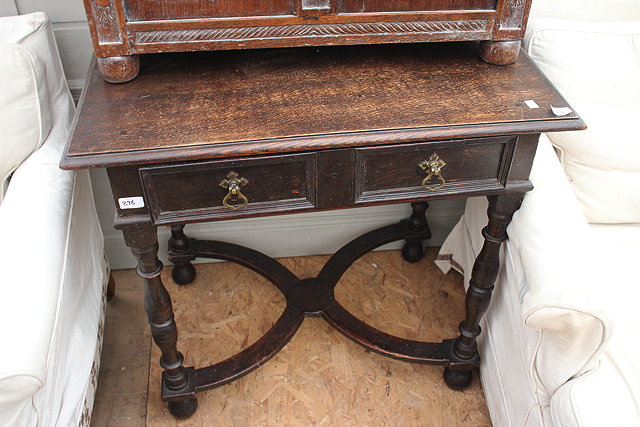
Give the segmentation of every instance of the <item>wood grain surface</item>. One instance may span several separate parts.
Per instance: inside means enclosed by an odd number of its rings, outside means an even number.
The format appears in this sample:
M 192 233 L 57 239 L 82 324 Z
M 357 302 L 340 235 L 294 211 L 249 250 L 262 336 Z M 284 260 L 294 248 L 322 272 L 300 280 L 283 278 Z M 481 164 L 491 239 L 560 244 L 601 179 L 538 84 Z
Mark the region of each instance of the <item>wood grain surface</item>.
M 142 74 L 129 84 L 113 85 L 105 82 L 94 67 L 81 101 L 76 127 L 62 163 L 65 168 L 100 167 L 126 164 L 301 151 L 315 149 L 492 135 L 541 132 L 583 128 L 584 124 L 575 113 L 556 118 L 549 108 L 569 105 L 523 53 L 515 64 L 497 68 L 477 58 L 477 45 L 473 43 L 436 44 L 280 49 L 172 54 L 142 56 Z M 533 99 L 541 108 L 530 109 L 523 101 Z
M 293 15 L 296 11 L 299 1 L 281 0 L 262 1 L 258 0 L 247 1 L 221 0 L 214 2 L 204 0 L 176 3 L 175 0 L 131 0 L 127 2 L 130 21 L 146 20 L 171 19 L 209 17 L 243 17 Z M 412 11 L 483 10 L 495 9 L 496 0 L 397 0 L 393 1 L 383 0 L 342 0 L 334 1 L 302 0 L 302 8 L 321 8 L 328 3 L 330 9 L 332 3 L 336 3 L 335 7 L 339 13 L 360 13 L 383 12 Z
M 220 17 L 288 15 L 292 14 L 291 0 L 272 0 L 268 1 L 258 0 L 245 0 L 241 1 L 231 0 L 199 0 L 186 2 L 177 2 L 173 0 L 129 0 L 127 3 L 130 20 L 172 19 L 185 18 L 193 18 L 205 16 Z
M 338 11 L 342 13 L 384 12 L 389 11 L 419 11 L 442 10 L 465 10 L 488 9 L 494 9 L 496 4 L 496 0 L 414 0 L 404 1 L 372 0 L 338 0 Z

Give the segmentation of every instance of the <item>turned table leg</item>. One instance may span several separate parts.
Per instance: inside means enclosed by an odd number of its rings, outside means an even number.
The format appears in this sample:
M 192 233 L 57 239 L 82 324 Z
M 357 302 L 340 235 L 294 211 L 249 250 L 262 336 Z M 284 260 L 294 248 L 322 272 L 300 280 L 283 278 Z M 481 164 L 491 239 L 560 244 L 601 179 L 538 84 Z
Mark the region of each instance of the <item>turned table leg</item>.
M 419 262 L 423 258 L 424 250 L 423 240 L 430 238 L 431 235 L 426 217 L 426 211 L 429 206 L 427 202 L 411 202 L 412 209 L 412 213 L 408 220 L 408 225 L 410 230 L 416 232 L 425 232 L 429 236 L 425 238 L 407 238 L 403 246 L 402 251 L 403 258 L 407 261 L 413 263 Z
M 457 370 L 454 362 L 470 361 L 477 357 L 477 337 L 481 334 L 480 322 L 489 305 L 500 265 L 499 253 L 500 245 L 507 238 L 506 231 L 514 213 L 519 207 L 525 194 L 520 193 L 497 196 L 488 196 L 489 204 L 488 212 L 489 222 L 482 232 L 485 242 L 475 261 L 465 301 L 465 319 L 459 327 L 460 335 L 456 338 L 453 348 L 452 363 L 445 369 L 444 378 L 448 386 L 454 389 L 463 389 L 471 383 L 472 377 L 472 370 L 463 364 Z
M 195 257 L 190 252 L 189 242 L 187 237 L 184 233 L 184 225 L 176 225 L 171 227 L 171 237 L 169 240 L 169 249 L 168 253 L 170 261 L 174 264 L 172 271 L 172 277 L 175 283 L 179 285 L 185 285 L 191 283 L 195 280 L 196 274 L 195 268 L 191 262 Z
M 156 230 L 152 227 L 127 229 L 123 231 L 126 243 L 138 262 L 137 273 L 145 281 L 144 303 L 153 339 L 161 351 L 160 364 L 164 370 L 162 382 L 163 387 L 172 391 L 189 390 L 188 378 L 183 367 L 183 356 L 177 349 L 178 332 L 174 319 L 172 303 L 169 295 L 163 284 L 160 276 L 163 266 L 157 257 L 158 247 Z M 197 400 L 194 393 L 178 400 L 169 402 L 168 406 L 171 413 L 178 418 L 186 418 L 192 415 L 197 408 Z

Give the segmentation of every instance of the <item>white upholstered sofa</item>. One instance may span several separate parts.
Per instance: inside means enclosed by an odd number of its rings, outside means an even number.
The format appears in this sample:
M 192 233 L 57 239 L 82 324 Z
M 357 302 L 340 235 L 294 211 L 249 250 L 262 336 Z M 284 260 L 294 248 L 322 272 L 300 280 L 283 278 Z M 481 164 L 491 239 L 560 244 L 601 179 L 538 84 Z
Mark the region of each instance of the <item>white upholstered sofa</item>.
M 73 117 L 74 107 L 63 73 L 50 22 L 43 13 L 0 18 L 0 223 L 1 227 L 0 264 L 0 426 L 64 426 L 85 425 L 89 423 L 98 370 L 104 309 L 103 291 L 108 277 L 107 265 L 104 259 L 102 234 L 97 219 L 87 172 L 76 173 L 61 170 L 58 166 Z
M 535 188 L 525 199 L 508 230 L 509 239 L 502 249 L 503 266 L 497 280 L 492 303 L 483 323 L 481 376 L 493 423 L 498 426 L 640 426 L 640 277 L 635 269 L 640 261 L 640 3 L 636 0 L 534 0 L 524 46 L 528 53 L 587 123 L 588 131 L 542 135 L 531 176 Z M 439 264 L 444 271 L 453 267 L 463 272 L 468 280 L 472 264 L 482 245 L 481 230 L 486 223 L 486 201 L 470 198 L 464 215 L 441 249 Z

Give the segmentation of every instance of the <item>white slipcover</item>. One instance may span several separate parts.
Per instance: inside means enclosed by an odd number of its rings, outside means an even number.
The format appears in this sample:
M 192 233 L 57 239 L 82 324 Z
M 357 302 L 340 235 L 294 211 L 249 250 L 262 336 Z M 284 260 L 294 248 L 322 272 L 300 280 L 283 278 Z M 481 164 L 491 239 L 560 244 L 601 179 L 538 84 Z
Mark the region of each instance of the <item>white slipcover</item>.
M 535 0 L 533 5 L 524 46 L 534 61 L 587 122 L 587 131 L 542 135 L 531 176 L 535 189 L 528 194 L 508 229 L 509 240 L 503 245 L 502 265 L 489 311 L 483 323 L 481 376 L 492 420 L 495 426 L 640 426 L 640 342 L 636 339 L 640 324 L 637 303 L 640 299 L 640 281 L 634 267 L 640 256 L 640 135 L 635 128 L 640 115 L 640 3 L 636 0 Z M 486 200 L 469 198 L 464 216 L 442 247 L 439 264 L 444 270 L 454 266 L 468 275 L 480 247 L 482 227 L 486 224 Z M 552 144 L 560 156 L 561 164 L 552 150 Z
M 640 2 L 636 1 L 635 21 L 605 22 L 566 21 L 549 18 L 532 20 L 526 39 L 527 52 L 560 91 L 576 108 L 589 127 L 578 135 L 573 132 L 552 134 L 551 139 L 561 153 L 561 161 L 589 223 L 640 223 L 640 201 L 638 185 L 640 181 L 640 136 L 637 131 L 637 122 L 640 118 Z
M 596 366 L 610 334 L 610 324 L 607 314 L 600 309 L 599 296 L 584 291 L 585 284 L 597 283 L 598 265 L 588 234 L 588 227 L 549 141 L 542 136 L 531 173 L 534 190 L 528 194 L 508 229 L 509 240 L 503 245 L 501 259 L 502 263 L 491 304 L 481 326 L 483 331 L 480 342 L 482 380 L 493 423 L 497 426 L 539 426 L 551 415 L 546 412 L 551 398 L 562 385 L 575 376 L 581 375 Z M 485 198 L 473 198 L 468 201 L 464 215 L 441 248 L 438 264 L 446 272 L 453 265 L 465 275 L 465 284 L 469 281 L 473 263 L 482 246 L 481 230 L 487 223 L 487 202 Z
M 45 30 L 41 23 L 34 15 L 27 19 L 17 17 L 3 18 L 4 24 L 0 29 L 0 70 L 5 70 L 0 81 L 0 103 L 2 110 L 0 117 L 0 203 L 7 187 L 10 174 L 36 149 L 43 143 L 51 128 L 51 101 L 47 84 L 45 63 L 29 45 L 42 43 L 42 34 Z
M 43 114 L 51 117 L 51 130 L 35 132 L 45 136 L 41 146 L 20 164 L 13 174 L 0 208 L 0 223 L 3 227 L 0 249 L 0 388 L 0 426 L 59 426 L 88 425 L 97 377 L 104 308 L 103 294 L 108 274 L 103 252 L 103 241 L 95 210 L 87 170 L 79 173 L 60 170 L 59 164 L 73 118 L 74 106 L 65 81 L 50 22 L 42 12 L 0 19 L 0 41 L 4 52 L 18 52 L 16 56 L 4 56 L 3 61 L 13 57 L 18 61 L 0 69 L 0 81 L 33 81 L 22 88 L 32 88 L 32 94 L 0 105 L 0 120 L 16 129 L 41 126 Z M 0 143 L 9 153 L 25 141 L 25 134 L 3 134 Z M 32 106 L 39 103 L 39 108 L 19 108 L 20 99 Z M 44 99 L 49 99 L 50 108 L 39 116 L 38 111 L 46 106 Z

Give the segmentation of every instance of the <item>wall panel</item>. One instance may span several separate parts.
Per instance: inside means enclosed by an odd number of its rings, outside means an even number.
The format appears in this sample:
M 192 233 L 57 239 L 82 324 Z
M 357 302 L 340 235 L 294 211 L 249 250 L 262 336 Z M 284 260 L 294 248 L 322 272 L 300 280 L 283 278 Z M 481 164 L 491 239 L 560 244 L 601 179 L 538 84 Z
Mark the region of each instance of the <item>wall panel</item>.
M 0 16 L 12 16 L 18 14 L 18 10 L 14 0 L 0 0 Z
M 83 5 L 82 0 L 14 0 L 18 8 L 19 14 L 24 14 L 39 11 L 43 11 L 50 17 L 53 22 L 77 22 L 86 21 L 86 17 Z M 0 0 L 0 2 L 7 0 Z

